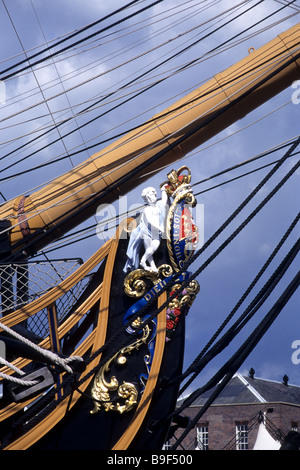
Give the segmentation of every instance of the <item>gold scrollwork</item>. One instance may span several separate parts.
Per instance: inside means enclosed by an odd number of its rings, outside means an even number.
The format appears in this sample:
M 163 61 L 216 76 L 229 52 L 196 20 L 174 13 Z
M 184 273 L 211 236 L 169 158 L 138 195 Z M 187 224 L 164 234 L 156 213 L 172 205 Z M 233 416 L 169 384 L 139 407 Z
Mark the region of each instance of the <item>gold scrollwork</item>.
M 102 408 L 106 411 L 116 411 L 121 414 L 130 410 L 137 404 L 138 392 L 135 386 L 131 383 L 123 381 L 123 382 L 120 386 L 117 379 L 114 375 L 109 379 L 106 378 L 106 374 L 108 373 L 113 362 L 123 365 L 126 364 L 127 360 L 125 354 L 130 354 L 134 349 L 138 349 L 142 344 L 146 343 L 150 333 L 150 329 L 147 324 L 143 329 L 143 335 L 132 344 L 123 348 L 114 355 L 99 371 L 95 376 L 91 394 L 94 401 L 94 409 L 90 411 L 91 414 L 95 414 Z M 112 399 L 111 394 L 117 391 L 118 397 L 124 400 L 124 404 Z M 142 323 L 140 319 L 136 319 L 134 324 L 131 325 L 136 328 L 140 327 Z
M 158 269 L 158 273 L 159 277 L 164 276 L 162 277 L 167 277 L 172 275 L 173 274 L 173 270 L 171 266 L 167 264 L 162 264 Z
M 171 266 L 167 264 L 163 264 L 158 268 L 158 272 L 143 270 L 145 269 L 137 269 L 131 272 L 125 277 L 124 282 L 124 290 L 127 295 L 134 298 L 139 298 L 146 294 L 147 290 L 147 286 L 146 279 L 150 280 L 154 285 L 160 282 L 161 277 L 166 277 L 170 276 L 173 272 L 173 270 Z
M 186 290 L 186 292 L 181 299 L 180 304 L 181 306 L 186 305 L 189 307 L 190 307 L 194 300 L 196 296 L 199 292 L 200 291 L 200 287 L 199 283 L 195 280 L 192 280 L 188 285 L 185 290 Z
M 146 293 L 147 289 L 147 284 L 145 279 L 150 279 L 155 285 L 158 281 L 158 274 L 153 271 L 147 271 L 143 269 L 136 269 L 128 274 L 125 278 L 124 282 L 124 286 L 125 292 L 128 296 L 136 298 L 142 297 Z
M 181 297 L 179 301 L 177 297 L 172 298 L 169 304 L 169 308 L 173 309 L 177 308 L 181 308 L 182 306 L 186 305 L 190 307 L 199 291 L 200 291 L 200 287 L 199 283 L 195 280 L 193 280 L 189 282 L 189 283 L 183 290 L 179 292 L 179 297 Z M 172 291 L 180 290 L 182 286 L 178 283 L 172 286 Z

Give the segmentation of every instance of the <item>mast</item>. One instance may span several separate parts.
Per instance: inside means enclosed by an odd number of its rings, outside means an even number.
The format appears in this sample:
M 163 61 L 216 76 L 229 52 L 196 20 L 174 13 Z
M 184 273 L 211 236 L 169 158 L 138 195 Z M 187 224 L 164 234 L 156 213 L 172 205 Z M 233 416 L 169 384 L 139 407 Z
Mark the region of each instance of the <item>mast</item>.
M 191 151 L 291 85 L 300 75 L 300 22 L 259 49 L 250 51 L 246 57 L 213 78 L 138 128 L 89 158 L 83 163 L 28 196 L 20 196 L 2 206 L 0 212 L 0 221 L 9 221 L 11 227 L 10 234 L 10 246 L 12 251 L 25 250 L 28 256 L 42 248 L 94 214 L 99 203 L 110 203 L 142 183 L 146 178 L 145 173 L 158 172 L 162 166 L 168 165 L 181 159 Z

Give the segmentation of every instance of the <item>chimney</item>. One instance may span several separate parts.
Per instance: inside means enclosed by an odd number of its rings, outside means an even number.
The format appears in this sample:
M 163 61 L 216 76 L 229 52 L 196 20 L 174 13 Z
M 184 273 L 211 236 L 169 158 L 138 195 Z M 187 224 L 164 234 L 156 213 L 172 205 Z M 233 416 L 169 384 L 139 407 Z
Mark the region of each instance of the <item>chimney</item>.
M 251 379 L 254 379 L 255 370 L 252 368 L 250 368 L 248 375 Z
M 284 375 L 282 379 L 284 385 L 287 386 L 288 386 L 288 382 L 289 378 L 287 375 Z

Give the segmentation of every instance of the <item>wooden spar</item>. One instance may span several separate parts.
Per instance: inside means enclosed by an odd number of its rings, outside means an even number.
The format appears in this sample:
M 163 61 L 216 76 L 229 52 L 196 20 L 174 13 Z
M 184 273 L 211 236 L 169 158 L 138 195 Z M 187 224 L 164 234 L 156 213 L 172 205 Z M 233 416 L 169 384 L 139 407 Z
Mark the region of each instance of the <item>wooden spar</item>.
M 42 248 L 94 214 L 100 201 L 97 195 L 106 193 L 100 203 L 110 203 L 140 184 L 146 178 L 144 174 L 150 172 L 158 172 L 162 166 L 167 165 L 179 160 L 189 152 L 250 112 L 289 86 L 300 77 L 300 23 L 299 23 L 224 71 L 220 73 L 203 85 L 165 110 L 143 125 L 92 156 L 83 163 L 27 197 L 21 196 L 3 205 L 0 212 L 0 220 L 9 219 L 13 228 L 10 233 L 10 240 L 12 251 L 34 242 L 34 252 Z M 135 177 L 130 177 L 133 171 Z

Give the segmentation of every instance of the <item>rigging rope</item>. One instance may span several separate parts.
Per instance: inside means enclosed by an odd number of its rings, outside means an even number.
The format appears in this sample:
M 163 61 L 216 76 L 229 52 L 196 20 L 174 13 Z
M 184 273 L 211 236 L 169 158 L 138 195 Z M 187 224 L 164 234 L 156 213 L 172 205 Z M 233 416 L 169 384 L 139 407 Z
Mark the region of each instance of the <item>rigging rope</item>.
M 281 69 L 282 68 L 277 69 L 280 71 Z M 275 74 L 276 74 L 276 70 L 275 72 L 272 73 Z M 265 79 L 267 82 L 268 79 L 269 78 Z M 135 127 L 138 129 L 139 127 L 140 126 Z M 273 74 L 270 74 L 270 78 L 272 75 Z M 166 116 L 168 113 L 165 113 Z M 83 163 L 84 166 L 86 163 Z M 261 82 L 264 83 L 264 81 Z M 151 121 L 152 120 L 148 121 L 151 122 Z M 102 141 L 105 142 L 107 141 Z M 239 76 L 238 78 L 240 78 Z M 135 129 L 134 127 L 133 129 Z M 109 138 L 108 140 L 110 140 Z
M 107 111 L 99 116 L 78 127 L 78 128 L 71 131 L 63 136 L 61 137 L 65 137 L 75 132 L 82 127 L 83 127 L 100 118 L 107 114 Z M 34 155 L 41 150 L 45 149 L 50 144 L 47 144 L 46 147 L 43 147 L 25 157 L 23 155 L 22 160 L 22 161 Z M 30 141 L 28 144 L 38 139 L 49 132 L 51 132 L 57 126 L 54 126 L 54 128 L 50 129 L 40 136 L 38 136 Z M 1 157 L 1 159 L 5 158 L 21 148 L 22 147 L 20 147 Z M 265 17 L 264 19 L 259 21 L 254 25 L 251 26 L 246 29 L 247 30 L 258 24 L 266 19 Z M 242 13 L 241 13 L 231 20 L 228 22 L 232 21 L 243 14 L 249 10 L 249 9 Z M 130 100 L 126 100 L 126 101 L 118 105 L 111 109 L 115 109 L 117 108 L 123 104 L 129 101 Z M 19 162 L 13 163 L 15 164 L 10 165 L 2 170 L 3 171 L 13 166 Z M 167 59 L 170 60 L 175 56 L 183 52 L 181 51 Z M 277 13 L 280 9 L 270 14 L 269 17 Z M 227 43 L 233 39 L 231 38 L 232 39 L 228 40 L 221 44 L 221 46 Z M 234 38 L 238 36 L 243 33 L 245 30 L 240 33 L 236 34 Z M 192 46 L 199 42 L 199 40 L 198 40 L 190 46 L 188 46 L 188 48 Z M 61 139 L 59 138 L 55 140 L 52 143 L 58 142 Z M 187 65 L 189 66 L 196 61 L 192 61 Z M 207 37 L 209 35 L 207 35 L 199 39 L 201 40 Z M 139 95 L 141 93 L 137 94 L 131 98 L 132 99 Z M 210 53 L 215 50 L 218 48 L 214 48 Z M 254 8 L 257 4 L 249 8 Z M 158 66 L 154 67 L 154 69 L 161 65 L 160 63 Z M 186 68 L 187 66 L 186 64 L 182 69 Z M 146 88 L 143 92 L 148 90 L 149 88 Z M 90 106 L 84 110 L 85 111 L 89 108 L 90 108 Z M 184 48 L 183 50 L 184 52 L 187 48 Z M 138 77 L 139 78 L 145 74 L 143 74 Z M 149 70 L 152 72 L 153 68 Z M 153 84 L 157 86 L 157 83 Z M 61 124 L 57 124 L 58 127 Z M 162 81 L 163 79 L 158 82 L 158 83 Z M 150 88 L 152 87 L 154 85 L 151 85 Z M 72 119 L 71 117 L 67 120 Z M 103 100 L 101 98 L 100 102 Z M 220 46 L 219 44 L 218 49 Z M 166 62 L 165 60 L 163 63 Z M 128 83 L 132 83 L 132 80 L 131 82 Z M 127 86 L 128 84 L 124 85 Z M 110 109 L 108 112 L 111 111 Z M 225 25 L 221 26 L 222 27 Z M 147 73 L 150 71 L 146 72 Z M 122 86 L 121 89 L 123 88 Z M 112 94 L 108 95 L 109 96 Z
M 129 211 L 125 213 L 121 214 L 117 214 L 116 216 L 109 219 L 105 219 L 105 221 L 90 225 L 84 228 L 63 236 L 58 239 L 57 243 L 52 244 L 43 252 L 48 253 L 57 249 L 60 249 L 82 240 L 95 236 L 95 229 L 99 229 L 100 227 L 105 226 L 105 230 L 111 230 L 117 227 L 118 223 L 116 221 L 129 215 L 134 214 L 139 210 L 143 209 L 145 205 L 141 205 L 130 212 Z M 229 180 L 223 182 L 194 194 L 196 196 L 204 193 L 224 185 L 260 170 L 276 164 L 280 160 L 277 160 L 270 163 L 257 168 L 251 171 L 247 172 Z M 205 181 L 208 180 L 232 170 L 250 162 L 247 161 L 230 168 L 210 177 L 205 179 Z M 94 231 L 90 234 L 85 236 L 80 236 L 81 233 L 85 233 L 92 230 Z M 61 242 L 66 239 L 73 240 L 61 245 Z M 300 153 L 300 151 L 292 153 L 289 158 L 294 156 Z M 202 183 L 202 180 L 197 183 L 193 183 L 192 187 L 198 184 Z M 106 225 L 113 220 L 114 224 L 110 226 Z M 2 233 L 0 230 L 0 234 Z M 268 153 L 264 154 L 267 155 Z
M 212 393 L 206 402 L 196 414 L 191 421 L 180 437 L 172 447 L 172 450 L 177 448 L 178 446 L 196 424 L 201 417 L 225 387 L 236 372 L 258 343 L 263 336 L 273 323 L 291 297 L 300 285 L 300 272 L 298 272 L 280 297 L 269 311 L 268 313 L 252 333 L 231 358 L 209 382 L 203 387 L 196 392 L 198 396 L 205 391 L 209 390 L 217 384 L 216 388 Z M 222 382 L 218 383 L 221 378 Z
M 3 82 L 4 81 L 21 72 L 38 64 L 56 56 L 77 45 L 100 34 L 105 31 L 112 28 L 121 23 L 141 13 L 157 4 L 165 0 L 156 0 L 156 1 L 145 7 L 131 14 L 130 14 L 111 24 L 82 39 L 75 42 L 70 45 L 66 46 L 58 51 L 52 53 L 28 65 L 23 67 L 15 72 L 13 72 L 2 77 Z M 1 71 L 0 70 L 0 74 L 3 74 L 22 64 L 34 59 L 35 58 L 46 52 L 77 35 L 113 16 L 118 13 L 126 9 L 130 6 L 134 4 L 139 2 L 141 0 L 133 0 L 133 1 L 120 8 L 91 24 L 86 26 L 80 30 L 61 40 L 56 43 L 49 46 L 27 58 L 21 61 L 17 64 L 11 66 Z
M 174 41 L 179 38 L 183 37 L 194 30 L 200 28 L 209 21 L 205 21 L 185 31 L 151 48 L 125 61 L 110 68 L 79 83 L 78 83 L 71 87 L 66 89 L 62 92 L 60 92 L 41 101 L 30 105 L 29 107 L 20 110 L 8 116 L 3 117 L 0 122 L 2 122 L 32 109 L 54 99 L 59 97 L 65 93 L 76 89 L 83 85 L 84 85 L 115 70 L 136 60 Z M 232 10 L 232 8 L 225 11 L 216 16 L 214 19 L 225 14 L 228 11 Z M 111 58 L 111 53 L 108 57 Z M 208 20 L 212 22 L 212 19 Z M 73 73 L 77 72 L 75 70 Z M 86 73 L 86 70 L 83 72 Z M 78 74 L 75 75 L 78 76 Z
M 194 374 L 184 385 L 180 391 L 179 395 L 183 393 L 187 388 L 195 379 L 199 373 L 199 366 L 204 363 L 201 360 L 217 338 L 224 329 L 240 307 L 244 301 L 253 289 L 283 245 L 297 224 L 300 218 L 300 214 L 299 212 L 271 254 L 259 272 L 236 304 L 230 313 L 206 345 L 184 373 L 177 379 L 182 381 L 192 373 Z M 252 305 L 256 304 L 256 298 L 246 311 L 247 312 L 251 310 Z M 243 314 L 240 318 L 240 322 L 247 314 Z M 232 332 L 235 326 L 230 328 Z M 212 353 L 210 353 L 210 357 L 212 358 Z M 218 353 L 217 351 L 214 355 Z
M 7 327 L 4 323 L 0 322 L 0 328 L 7 332 L 11 336 L 22 342 L 34 350 L 38 352 L 53 363 L 63 368 L 67 373 L 73 374 L 73 369 L 69 364 L 72 362 L 83 362 L 82 358 L 78 356 L 72 356 L 65 358 L 60 357 L 59 355 L 49 350 L 42 348 L 15 331 L 11 328 Z
M 190 45 L 177 52 L 163 61 L 129 81 L 117 90 L 122 90 L 153 71 L 182 54 L 202 41 L 207 38 L 218 30 L 225 26 L 255 7 L 264 0 L 259 0 L 256 4 L 241 13 L 213 31 L 205 35 Z M 143 90 L 135 94 L 135 95 L 116 105 L 112 108 L 102 113 L 63 135 L 62 138 L 65 138 L 71 135 L 79 129 L 81 129 L 101 118 L 105 116 L 110 112 L 117 109 L 121 106 L 125 104 L 161 83 L 166 78 L 163 78 L 150 85 Z M 55 125 L 40 135 L 35 137 L 26 143 L 27 146 L 48 134 L 59 127 L 61 125 L 72 120 L 71 116 L 64 121 Z M 39 152 L 60 141 L 59 137 L 48 143 L 26 156 L 22 156 L 22 161 L 26 160 Z M 92 104 L 82 110 L 81 113 L 85 112 L 93 106 L 97 105 L 114 95 L 117 92 L 112 91 Z M 0 161 L 11 155 L 17 151 L 23 149 L 24 145 L 23 143 L 22 145 L 2 156 L 1 155 Z M 219 48 L 244 32 L 243 30 L 242 32 L 227 40 L 217 47 L 213 48 L 209 53 Z M 178 69 L 179 72 L 190 66 L 199 59 L 194 59 L 184 66 Z M 16 165 L 18 162 L 9 165 L 1 170 L 4 171 Z M 279 11 L 278 9 L 276 12 L 269 15 L 271 16 Z M 246 29 L 247 30 L 254 26 L 254 24 Z M 259 23 L 265 20 L 265 18 L 258 22 Z M 140 126 L 136 126 L 137 129 Z
M 79 203 L 76 209 L 76 214 L 82 213 L 82 211 L 86 211 L 91 204 L 95 204 L 107 194 L 111 193 L 114 189 L 146 168 L 152 163 L 160 158 L 168 152 L 182 143 L 208 124 L 241 101 L 262 85 L 267 82 L 282 70 L 289 66 L 296 59 L 293 57 L 258 82 L 253 85 L 245 92 L 237 98 L 231 100 L 229 104 L 225 105 L 222 109 L 217 112 L 202 123 L 196 126 L 181 137 L 172 142 L 169 146 L 158 152 L 152 157 L 138 167 L 134 169 L 128 174 L 120 178 L 96 196 L 84 203 Z M 56 228 L 63 223 L 65 224 L 69 218 L 74 217 L 74 214 L 70 215 L 61 222 L 61 216 L 57 218 L 57 225 L 48 229 L 47 235 Z M 40 239 L 43 235 L 38 235 L 35 233 L 33 241 L 29 239 L 33 236 L 28 236 L 27 249 L 31 247 L 37 239 Z M 300 53 L 298 53 L 295 58 L 300 57 Z M 45 233 L 46 226 L 43 229 L 43 233 Z M 298 144 L 294 145 L 296 149 Z M 18 243 L 14 246 L 17 248 Z M 10 261 L 9 257 L 6 261 Z
M 284 21 L 295 15 L 295 14 L 284 18 L 263 28 L 249 36 L 245 37 L 234 44 L 233 43 L 225 48 L 219 49 L 217 53 L 219 54 L 230 48 L 247 40 L 254 35 L 256 36 L 260 33 L 275 26 Z M 0 120 L 0 122 L 12 118 L 25 111 L 30 110 L 40 104 L 45 103 L 44 101 L 34 104 L 27 108 L 10 115 Z M 65 112 L 69 109 L 77 107 L 82 105 L 93 100 L 90 99 L 83 102 L 55 111 L 55 109 L 52 113 L 53 115 L 59 113 Z M 22 123 L 14 123 L 13 125 L 14 127 L 19 124 L 23 124 L 24 123 L 29 122 L 35 119 L 40 119 L 48 115 L 39 115 L 34 118 L 27 120 L 22 120 Z M 2 145 L 19 139 L 22 137 L 25 137 L 30 134 L 26 134 L 22 136 L 16 137 L 6 142 L 3 142 Z M 51 125 L 49 124 L 34 130 L 34 132 L 38 132 L 41 130 L 45 129 Z M 179 73 L 170 68 L 169 73 L 168 78 L 175 73 Z M 86 113 L 82 112 L 79 112 L 73 115 L 76 117 L 82 116 Z M 96 106 L 85 112 L 89 112 L 99 107 L 104 106 L 101 104 L 100 106 Z M 209 59 L 207 57 L 198 60 L 197 63 L 198 64 L 202 61 Z M 13 126 L 11 124 L 10 126 L 2 127 L 2 129 L 6 129 Z M 121 98 L 115 98 L 110 101 L 114 101 Z M 62 74 L 59 79 L 61 84 Z M 66 122 L 66 119 L 61 120 L 61 121 Z M 20 95 L 18 95 L 20 101 L 21 100 Z M 191 67 L 195 66 L 195 64 L 192 64 Z M 64 91 L 68 92 L 68 88 Z M 5 109 L 5 105 L 1 108 Z M 53 98 L 51 96 L 48 100 Z M 55 97 L 59 96 L 60 95 L 55 95 Z M 30 95 L 29 98 L 34 95 Z M 59 122 L 56 123 L 60 124 L 60 120 Z M 175 96 L 173 100 L 177 97 Z M 7 98 L 7 103 L 9 100 Z M 15 101 L 13 104 L 17 103 Z M 193 88 L 195 88 L 196 84 Z M 46 82 L 49 83 L 51 82 Z

